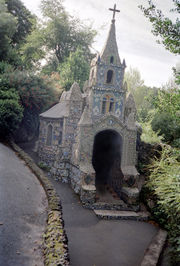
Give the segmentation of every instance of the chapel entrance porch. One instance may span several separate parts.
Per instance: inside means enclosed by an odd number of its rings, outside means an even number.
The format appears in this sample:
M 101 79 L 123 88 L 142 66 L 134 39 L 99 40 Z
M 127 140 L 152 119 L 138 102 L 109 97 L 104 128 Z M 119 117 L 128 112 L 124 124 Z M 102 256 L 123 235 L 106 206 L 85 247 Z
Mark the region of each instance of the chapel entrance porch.
M 120 199 L 123 176 L 120 165 L 121 165 L 122 137 L 114 130 L 104 130 L 96 134 L 94 140 L 93 151 L 92 164 L 95 170 L 96 174 L 95 178 L 96 194 L 96 201 L 113 202 Z

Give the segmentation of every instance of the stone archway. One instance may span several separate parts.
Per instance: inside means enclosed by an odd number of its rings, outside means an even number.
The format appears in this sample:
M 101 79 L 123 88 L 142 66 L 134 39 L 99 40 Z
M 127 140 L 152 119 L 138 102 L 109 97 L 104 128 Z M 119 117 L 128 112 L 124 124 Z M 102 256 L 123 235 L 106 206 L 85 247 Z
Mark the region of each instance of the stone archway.
M 101 131 L 100 132 L 96 134 L 94 140 L 92 160 L 92 164 L 96 173 L 95 182 L 96 189 L 101 191 L 105 190 L 107 186 L 113 188 L 115 192 L 117 192 L 120 196 L 120 192 L 122 184 L 122 179 L 123 177 L 120 166 L 121 165 L 122 147 L 122 138 L 119 133 L 118 134 L 115 130 L 109 129 Z

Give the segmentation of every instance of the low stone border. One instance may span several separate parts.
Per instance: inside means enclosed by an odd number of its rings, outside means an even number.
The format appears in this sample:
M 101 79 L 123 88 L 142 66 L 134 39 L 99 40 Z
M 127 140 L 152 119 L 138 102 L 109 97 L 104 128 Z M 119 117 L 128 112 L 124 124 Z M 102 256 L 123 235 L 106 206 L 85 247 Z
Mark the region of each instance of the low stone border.
M 161 253 L 164 245 L 166 241 L 167 236 L 167 232 L 165 230 L 159 229 L 159 230 L 155 236 L 152 240 L 149 246 L 146 250 L 144 256 L 144 257 L 141 263 L 141 266 L 156 266 L 157 264 Z
M 52 184 L 44 174 L 42 170 L 34 163 L 33 159 L 28 156 L 21 148 L 12 141 L 10 141 L 9 144 L 18 155 L 20 158 L 24 160 L 27 165 L 37 177 L 44 189 L 46 193 L 48 201 L 48 211 L 47 226 L 45 232 L 43 236 L 44 258 L 44 266 L 61 266 L 69 265 L 68 239 L 66 233 L 64 229 L 64 222 L 62 216 L 62 209 L 61 205 L 60 200 L 54 189 Z

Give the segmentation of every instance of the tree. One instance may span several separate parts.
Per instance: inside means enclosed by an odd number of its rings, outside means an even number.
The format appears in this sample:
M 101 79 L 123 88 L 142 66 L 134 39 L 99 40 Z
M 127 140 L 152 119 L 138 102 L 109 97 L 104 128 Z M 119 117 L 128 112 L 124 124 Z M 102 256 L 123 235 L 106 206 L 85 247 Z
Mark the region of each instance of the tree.
M 130 67 L 128 71 L 125 72 L 125 81 L 126 81 L 128 86 L 128 90 L 133 94 L 137 88 L 142 87 L 144 84 L 144 80 L 141 79 L 141 75 L 138 69 L 136 68 L 134 68 Z
M 4 0 L 0 0 L 0 61 L 4 60 L 8 61 L 7 58 L 9 59 L 10 55 L 11 51 L 12 53 L 11 41 L 14 34 L 17 28 L 17 21 L 8 11 Z
M 154 108 L 153 103 L 153 97 L 158 94 L 157 93 L 158 89 L 154 87 L 153 88 L 149 87 L 148 87 L 144 84 L 144 80 L 141 79 L 141 75 L 138 69 L 130 67 L 130 68 L 125 74 L 125 81 L 127 82 L 128 88 L 128 89 L 132 94 L 134 98 L 136 104 L 137 112 L 137 117 L 139 122 L 144 122 L 149 120 L 151 115 L 150 111 Z
M 164 140 L 170 144 L 177 147 L 180 147 L 180 137 L 179 139 L 180 133 L 180 93 L 179 89 L 173 88 L 172 88 L 168 90 L 159 90 L 158 95 L 154 102 L 154 105 L 156 109 L 156 112 L 152 121 L 152 127 L 155 131 L 164 136 Z
M 75 19 L 66 12 L 60 0 L 41 0 L 41 8 L 43 16 L 43 20 L 38 26 L 32 34 L 28 38 L 27 42 L 23 50 L 25 57 L 25 62 L 28 58 L 28 65 L 36 58 L 38 60 L 44 58 L 47 62 L 50 71 L 50 66 L 53 66 L 52 72 L 54 69 L 54 57 L 60 64 L 69 56 L 71 52 L 75 52 L 79 46 L 83 51 L 88 60 L 91 56 L 90 47 L 93 41 L 96 32 L 92 30 L 91 26 L 85 26 L 79 19 Z M 34 65 L 35 61 L 31 64 Z M 57 71 L 57 64 L 56 69 Z
M 17 27 L 12 37 L 12 39 L 11 43 L 15 46 L 16 46 L 24 41 L 28 34 L 30 34 L 32 30 L 34 24 L 36 20 L 36 17 L 33 15 L 31 13 L 24 5 L 20 0 L 5 0 L 7 7 L 9 13 L 16 18 L 17 23 Z
M 161 37 L 161 41 L 165 47 L 166 49 L 175 54 L 180 54 L 180 37 L 179 39 L 180 33 L 180 21 L 178 17 L 177 17 L 175 22 L 174 22 L 169 18 L 164 16 L 161 10 L 157 9 L 155 5 L 153 4 L 152 0 L 149 0 L 149 7 L 147 8 L 140 6 L 140 7 L 144 14 L 149 20 L 152 23 L 153 29 L 152 31 L 155 36 L 159 36 Z M 173 1 L 175 8 L 171 10 L 171 12 L 180 13 L 180 4 L 179 0 L 173 0 Z
M 70 56 L 66 59 L 64 63 L 63 63 L 59 66 L 60 78 L 60 83 L 64 89 L 69 90 L 74 81 L 75 81 L 79 84 L 81 89 L 83 88 L 84 83 L 89 77 L 89 71 L 90 69 L 89 64 L 83 54 L 83 51 L 79 48 L 74 52 L 70 53 Z

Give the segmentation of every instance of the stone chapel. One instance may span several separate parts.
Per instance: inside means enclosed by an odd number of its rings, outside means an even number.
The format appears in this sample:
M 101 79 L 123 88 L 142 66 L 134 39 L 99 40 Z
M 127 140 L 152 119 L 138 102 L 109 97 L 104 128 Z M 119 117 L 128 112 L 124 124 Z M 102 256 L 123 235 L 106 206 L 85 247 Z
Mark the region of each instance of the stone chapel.
M 80 199 L 85 206 L 93 208 L 93 204 L 96 204 L 107 191 L 115 192 L 117 199 L 116 203 L 122 201 L 133 209 L 138 210 L 138 198 L 139 194 L 138 183 L 138 179 L 139 175 L 136 169 L 137 154 L 136 147 L 137 134 L 136 113 L 136 106 L 132 94 L 127 92 L 127 86 L 124 82 L 124 74 L 126 66 L 125 60 L 121 61 L 116 40 L 115 17 L 116 8 L 114 7 L 113 12 L 114 12 L 106 42 L 102 51 L 92 60 L 91 65 L 89 80 L 85 82 L 83 92 L 80 91 L 79 85 L 75 82 L 69 91 L 64 91 L 61 96 L 59 103 L 40 115 L 40 124 L 38 148 L 39 157 L 51 167 L 51 174 L 61 181 L 70 183 L 75 192 L 80 195 Z M 105 196 L 103 201 L 108 201 L 109 196 Z

